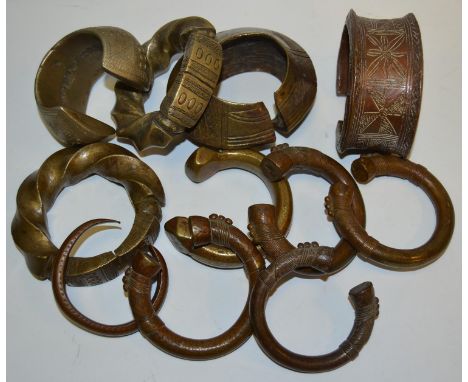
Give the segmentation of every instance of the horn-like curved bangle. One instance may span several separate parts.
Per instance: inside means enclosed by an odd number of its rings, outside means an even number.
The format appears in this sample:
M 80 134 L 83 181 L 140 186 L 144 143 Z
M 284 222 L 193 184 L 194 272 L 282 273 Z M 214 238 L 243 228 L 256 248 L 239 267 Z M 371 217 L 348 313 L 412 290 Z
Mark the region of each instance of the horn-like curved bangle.
M 278 228 L 279 232 L 284 235 L 288 232 L 292 217 L 293 209 L 293 204 L 291 192 L 288 181 L 285 179 L 278 182 L 271 182 L 263 173 L 260 166 L 265 155 L 251 150 L 238 150 L 216 151 L 201 146 L 188 159 L 185 166 L 188 177 L 195 182 L 203 182 L 218 172 L 226 169 L 239 168 L 250 172 L 259 177 L 267 187 L 275 205 L 276 219 L 274 223 Z M 183 253 L 189 255 L 197 261 L 211 266 L 223 268 L 237 268 L 242 267 L 242 263 L 237 255 L 228 248 L 211 244 L 204 246 L 192 248 L 192 240 L 185 224 L 178 224 L 178 219 L 172 219 L 165 224 L 165 229 L 174 246 Z
M 124 288 L 128 291 L 129 302 L 140 331 L 153 345 L 166 352 L 177 357 L 195 360 L 202 360 L 220 357 L 234 350 L 243 344 L 251 336 L 251 330 L 248 303 L 247 301 L 237 321 L 225 332 L 215 337 L 207 339 L 195 339 L 184 337 L 172 331 L 166 325 L 156 313 L 151 305 L 150 298 L 152 279 L 158 270 L 158 264 L 151 258 L 143 253 L 139 253 L 135 258 L 126 279 Z M 258 277 L 259 272 L 265 268 L 264 259 L 252 242 L 240 230 L 233 226 L 231 221 L 216 215 L 211 215 L 209 219 L 203 217 L 193 216 L 184 220 L 191 232 L 194 246 L 206 245 L 210 243 L 227 246 L 239 255 L 244 265 L 249 282 L 249 296 Z
M 408 180 L 423 190 L 431 200 L 436 211 L 436 227 L 431 237 L 425 244 L 413 249 L 398 249 L 385 246 L 372 237 L 368 235 L 364 228 L 357 220 L 353 212 L 349 207 L 349 202 L 353 192 L 343 184 L 336 184 L 331 188 L 330 193 L 326 200 L 326 206 L 328 213 L 332 218 L 339 233 L 352 245 L 356 248 L 360 256 L 371 263 L 386 268 L 397 270 L 410 270 L 420 268 L 431 263 L 441 256 L 450 241 L 454 228 L 454 210 L 450 197 L 441 183 L 424 167 L 394 156 L 371 155 L 359 158 L 352 165 L 352 172 L 357 181 L 361 183 L 366 183 L 379 176 L 393 176 Z
M 55 257 L 52 269 L 52 273 L 51 282 L 55 299 L 64 315 L 72 322 L 83 329 L 97 335 L 112 337 L 126 336 L 134 333 L 138 330 L 136 322 L 133 320 L 124 324 L 112 325 L 102 324 L 90 319 L 77 310 L 70 301 L 66 292 L 65 273 L 70 253 L 78 240 L 85 232 L 95 225 L 105 223 L 118 223 L 118 221 L 107 219 L 95 219 L 82 224 L 69 235 L 62 245 L 57 256 Z M 153 307 L 157 312 L 163 303 L 167 293 L 168 285 L 168 273 L 166 264 L 162 256 L 150 246 L 149 250 L 157 260 L 160 266 L 160 270 L 157 277 L 157 287 L 152 301 Z

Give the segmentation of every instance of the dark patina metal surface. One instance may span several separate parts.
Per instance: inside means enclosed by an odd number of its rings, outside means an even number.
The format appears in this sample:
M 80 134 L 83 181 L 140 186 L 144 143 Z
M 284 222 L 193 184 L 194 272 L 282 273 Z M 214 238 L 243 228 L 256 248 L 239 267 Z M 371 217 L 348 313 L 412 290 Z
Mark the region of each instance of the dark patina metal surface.
M 169 22 L 157 31 L 150 40 L 143 45 L 152 78 L 160 74 L 168 68 L 171 57 L 178 53 L 185 53 L 181 64 L 162 102 L 160 110 L 145 114 L 144 103 L 150 94 L 128 86 L 124 83 L 118 83 L 115 88 L 117 100 L 112 114 L 117 126 L 117 137 L 130 142 L 140 151 L 150 148 L 160 153 L 167 153 L 185 138 L 185 130 L 194 126 L 201 117 L 217 85 L 222 65 L 222 49 L 219 43 L 214 38 L 216 33 L 214 27 L 205 19 L 198 17 L 189 17 Z
M 266 177 L 272 181 L 278 181 L 285 178 L 294 173 L 306 173 L 321 177 L 332 184 L 339 182 L 345 183 L 354 191 L 351 206 L 361 224 L 365 227 L 365 209 L 362 197 L 356 184 L 351 176 L 339 163 L 319 151 L 304 147 L 289 147 L 286 143 L 273 148 L 271 153 L 263 159 L 261 166 Z M 269 205 L 257 204 L 249 207 L 249 229 L 255 243 L 261 246 L 268 259 L 273 262 L 277 258 L 281 257 L 287 253 L 291 253 L 295 248 L 278 229 L 275 223 L 275 210 Z M 321 255 L 315 258 L 316 263 L 309 269 L 298 269 L 296 276 L 307 277 L 326 277 L 344 268 L 354 257 L 356 251 L 346 240 L 342 239 L 334 248 L 323 246 L 318 246 L 316 242 L 300 244 L 299 255 L 306 247 L 314 247 L 316 252 Z
M 357 249 L 360 256 L 367 261 L 379 266 L 395 270 L 408 270 L 420 268 L 431 263 L 441 256 L 451 239 L 454 228 L 454 210 L 450 197 L 443 186 L 425 167 L 413 163 L 407 160 L 393 156 L 372 155 L 360 158 L 352 163 L 352 172 L 357 181 L 361 183 L 367 183 L 379 176 L 393 176 L 408 180 L 423 190 L 431 200 L 435 208 L 436 214 L 436 225 L 433 235 L 425 244 L 413 249 L 399 249 L 385 246 L 369 235 L 358 221 L 350 207 L 350 203 L 353 192 L 348 186 L 338 183 L 332 186 L 330 193 L 325 202 L 328 213 L 332 218 L 339 233 Z
M 166 352 L 177 357 L 195 360 L 202 360 L 220 357 L 234 350 L 243 344 L 251 336 L 251 329 L 249 313 L 249 300 L 245 305 L 240 316 L 230 328 L 218 336 L 208 339 L 195 339 L 184 337 L 170 330 L 154 310 L 150 300 L 152 280 L 160 268 L 158 261 L 142 252 L 136 256 L 125 281 L 124 288 L 128 292 L 129 302 L 140 331 L 153 345 Z M 185 218 L 185 223 L 191 231 L 192 243 L 194 247 L 206 245 L 211 243 L 228 247 L 240 257 L 244 265 L 245 272 L 249 282 L 249 296 L 257 280 L 259 272 L 265 268 L 264 259 L 252 242 L 238 229 L 232 225 L 232 221 L 216 215 L 211 215 L 209 219 L 197 216 Z
M 292 219 L 293 205 L 291 192 L 288 181 L 284 179 L 277 182 L 272 182 L 264 175 L 260 166 L 265 156 L 258 152 L 250 150 L 239 150 L 215 151 L 201 146 L 188 159 L 185 166 L 188 177 L 195 182 L 203 182 L 220 171 L 235 168 L 239 168 L 250 172 L 259 177 L 267 187 L 275 205 L 274 209 L 276 218 L 274 223 L 281 234 L 286 235 Z M 172 219 L 165 224 L 165 229 L 174 246 L 183 253 L 189 255 L 197 261 L 211 266 L 223 268 L 240 268 L 243 264 L 237 255 L 228 248 L 212 244 L 193 248 L 190 232 L 183 220 Z
M 327 354 L 316 356 L 308 356 L 295 353 L 287 349 L 278 342 L 271 332 L 267 323 L 265 311 L 268 300 L 278 286 L 295 275 L 301 268 L 315 267 L 316 259 L 319 254 L 320 247 L 311 247 L 300 255 L 290 253 L 277 258 L 264 270 L 260 274 L 250 299 L 250 313 L 253 332 L 259 346 L 272 360 L 284 367 L 301 372 L 323 372 L 335 369 L 355 359 L 371 335 L 375 320 L 379 312 L 378 300 L 374 294 L 374 289 L 371 282 L 363 282 L 349 291 L 349 298 L 355 310 L 355 319 L 354 324 L 349 335 L 339 346 L 336 350 Z
M 46 55 L 41 63 L 36 76 L 35 87 L 35 95 L 40 115 L 51 133 L 62 145 L 68 146 L 82 145 L 111 139 L 115 133 L 112 127 L 90 116 L 85 113 L 91 88 L 99 77 L 106 72 L 127 84 L 142 90 L 148 90 L 150 86 L 150 78 L 145 55 L 138 41 L 129 33 L 121 29 L 113 27 L 96 27 L 78 30 L 62 38 Z
M 422 95 L 423 73 L 423 57 L 420 30 L 414 14 L 409 14 L 402 18 L 388 19 L 370 19 L 358 16 L 351 10 L 348 15 L 341 42 L 337 70 L 337 94 L 347 97 L 344 121 L 338 121 L 336 140 L 337 151 L 342 156 L 354 153 L 369 153 L 396 154 L 405 158 L 409 153 L 416 131 Z
M 314 67 L 310 57 L 295 41 L 280 33 L 270 30 L 255 28 L 240 28 L 218 33 L 216 37 L 223 47 L 223 64 L 220 81 L 241 73 L 258 71 L 272 74 L 281 81 L 281 85 L 274 94 L 277 113 L 272 121 L 264 102 L 248 103 L 240 103 L 229 101 L 213 96 L 203 116 L 194 129 L 188 130 L 188 138 L 197 145 L 207 146 L 218 149 L 232 149 L 259 148 L 268 146 L 275 142 L 275 130 L 285 136 L 292 134 L 299 126 L 311 109 L 316 96 L 317 82 Z M 170 84 L 178 69 L 176 65 L 168 83 Z
M 66 279 L 67 284 L 76 286 L 95 285 L 114 279 L 127 267 L 135 250 L 143 243 L 153 243 L 159 231 L 161 216 L 161 207 L 165 202 L 165 196 L 161 183 L 152 169 L 126 149 L 109 143 L 95 143 L 79 148 L 68 148 L 60 150 L 49 157 L 38 170 L 27 177 L 20 186 L 17 196 L 17 211 L 12 223 L 11 232 L 16 245 L 24 255 L 30 272 L 39 279 L 49 278 L 53 259 L 58 253 L 58 248 L 52 243 L 48 229 L 46 212 L 51 208 L 60 192 L 66 187 L 71 186 L 92 175 L 97 175 L 121 185 L 126 189 L 135 211 L 135 218 L 130 233 L 117 249 L 93 257 L 79 258 L 69 258 Z
M 137 323 L 133 320 L 123 324 L 113 325 L 102 324 L 91 319 L 79 312 L 70 300 L 66 292 L 65 275 L 70 253 L 78 240 L 87 230 L 96 225 L 106 223 L 119 223 L 118 221 L 107 219 L 95 219 L 82 224 L 69 235 L 62 245 L 57 256 L 54 259 L 52 270 L 51 282 L 55 299 L 62 312 L 71 322 L 85 330 L 95 334 L 110 337 L 115 337 L 124 336 L 138 332 Z M 166 264 L 162 256 L 150 246 L 148 250 L 157 258 L 161 269 L 157 277 L 157 287 L 152 302 L 154 310 L 158 311 L 163 303 L 167 293 L 168 285 L 168 273 Z

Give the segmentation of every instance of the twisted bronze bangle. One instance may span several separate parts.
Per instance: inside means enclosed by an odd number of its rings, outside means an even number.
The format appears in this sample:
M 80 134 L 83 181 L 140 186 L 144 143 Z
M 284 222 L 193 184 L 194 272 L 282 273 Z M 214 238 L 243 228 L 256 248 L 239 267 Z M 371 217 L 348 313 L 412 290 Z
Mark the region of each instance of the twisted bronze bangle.
M 150 86 L 150 77 L 144 52 L 134 36 L 122 29 L 111 27 L 95 27 L 78 30 L 66 36 L 53 46 L 43 59 L 37 72 L 35 84 L 35 95 L 40 115 L 51 133 L 62 145 L 67 146 L 83 145 L 104 140 L 109 140 L 115 133 L 114 128 L 90 116 L 85 113 L 90 91 L 93 85 L 102 74 L 106 72 L 127 84 L 141 90 L 148 90 Z
M 265 313 L 266 305 L 269 297 L 278 286 L 295 274 L 302 268 L 315 266 L 319 248 L 310 246 L 308 251 L 299 256 L 289 254 L 277 258 L 264 270 L 260 273 L 259 278 L 252 292 L 250 300 L 250 312 L 252 329 L 257 342 L 263 351 L 275 362 L 286 368 L 301 372 L 323 372 L 335 369 L 355 359 L 371 335 L 375 319 L 377 318 L 379 310 L 378 298 L 375 297 L 372 283 L 365 282 L 349 290 L 349 297 L 355 310 L 355 319 L 353 327 L 349 335 L 339 346 L 335 351 L 324 355 L 316 356 L 308 356 L 297 354 L 285 348 L 275 339 L 268 326 Z
M 319 151 L 310 148 L 300 147 L 290 147 L 286 144 L 273 148 L 271 153 L 263 159 L 261 166 L 266 177 L 272 181 L 278 181 L 294 173 L 306 173 L 321 177 L 332 184 L 339 182 L 345 183 L 354 191 L 351 205 L 361 225 L 365 226 L 365 209 L 362 197 L 356 184 L 351 176 L 339 163 Z M 292 251 L 295 247 L 289 242 L 274 223 L 275 219 L 275 211 L 268 205 L 259 204 L 249 207 L 249 229 L 255 243 L 261 246 L 268 259 L 272 262 L 277 258 Z M 342 239 L 334 248 L 323 246 L 319 248 L 317 243 L 313 241 L 312 246 L 317 248 L 320 255 L 316 259 L 316 264 L 310 269 L 301 269 L 297 271 L 296 276 L 307 277 L 324 277 L 337 272 L 349 264 L 355 254 L 355 250 L 346 240 Z M 299 244 L 299 247 L 309 246 L 311 243 Z
M 157 151 L 164 153 L 168 152 L 185 138 L 185 129 L 193 127 L 201 117 L 217 85 L 222 65 L 222 50 L 220 45 L 214 38 L 216 33 L 214 27 L 205 19 L 198 17 L 189 17 L 169 22 L 158 30 L 149 41 L 143 45 L 149 65 L 152 79 L 168 68 L 172 56 L 183 51 L 184 55 L 181 65 L 162 102 L 160 110 L 145 114 L 144 103 L 150 93 L 131 88 L 124 83 L 118 83 L 115 88 L 116 96 L 116 102 L 112 114 L 117 126 L 117 136 L 121 139 L 129 141 L 140 151 L 153 147 Z
M 224 333 L 209 339 L 194 339 L 183 337 L 169 329 L 154 310 L 150 302 L 150 295 L 152 280 L 159 270 L 159 266 L 156 260 L 143 253 L 139 253 L 134 260 L 125 282 L 124 286 L 128 293 L 130 305 L 140 331 L 153 345 L 166 352 L 177 357 L 195 360 L 202 360 L 220 357 L 234 350 L 243 344 L 251 335 L 248 301 L 236 322 Z M 258 277 L 259 272 L 264 269 L 264 259 L 250 240 L 240 230 L 233 226 L 231 220 L 212 214 L 209 219 L 203 217 L 195 216 L 188 218 L 173 218 L 179 220 L 179 224 L 185 224 L 190 228 L 193 246 L 202 246 L 211 243 L 226 246 L 238 254 L 242 261 L 249 281 L 249 296 Z
M 331 216 L 338 231 L 352 245 L 357 249 L 361 257 L 373 264 L 395 270 L 410 270 L 420 268 L 431 263 L 441 256 L 450 241 L 454 228 L 454 212 L 451 200 L 447 192 L 441 183 L 424 167 L 394 156 L 371 155 L 359 158 L 352 165 L 352 172 L 357 181 L 361 183 L 367 183 L 379 176 L 393 176 L 408 180 L 423 190 L 431 200 L 436 212 L 436 228 L 430 239 L 425 244 L 413 249 L 398 249 L 385 246 L 372 237 L 368 235 L 364 228 L 357 220 L 349 205 L 353 192 L 350 188 L 343 184 L 338 183 L 333 186 L 326 201 L 327 212 Z
M 285 136 L 292 134 L 311 110 L 316 95 L 317 81 L 313 64 L 307 53 L 295 42 L 283 34 L 270 30 L 255 28 L 239 28 L 218 33 L 216 37 L 223 49 L 223 67 L 221 72 L 220 81 L 244 72 L 264 72 L 269 73 L 281 80 L 281 86 L 274 94 L 277 116 L 272 120 L 264 102 L 248 103 L 240 103 L 229 101 L 213 96 L 205 112 L 195 128 L 188 131 L 187 136 L 194 144 L 220 149 L 244 149 L 253 147 L 260 148 L 269 146 L 276 141 L 274 130 Z M 180 66 L 180 62 L 174 69 L 168 82 L 169 86 Z
M 82 224 L 69 235 L 62 245 L 53 263 L 51 280 L 54 296 L 56 301 L 64 315 L 72 322 L 83 329 L 97 335 L 112 337 L 124 336 L 132 334 L 138 330 L 136 322 L 133 320 L 124 324 L 114 325 L 110 325 L 102 324 L 88 318 L 76 309 L 69 299 L 66 291 L 65 276 L 65 272 L 71 251 L 78 240 L 87 230 L 96 225 L 104 223 L 119 223 L 118 221 L 107 219 L 95 219 Z M 166 264 L 162 256 L 150 245 L 149 250 L 157 260 L 161 268 L 157 280 L 157 288 L 152 300 L 153 307 L 157 312 L 162 305 L 167 294 L 168 284 L 168 273 Z
M 343 32 L 338 59 L 336 88 L 338 95 L 347 96 L 344 120 L 338 122 L 336 134 L 336 147 L 339 155 L 374 153 L 393 154 L 406 157 L 410 151 L 415 134 L 421 105 L 423 77 L 423 56 L 420 30 L 416 18 L 412 13 L 401 18 L 389 19 L 371 19 L 357 16 L 352 9 L 348 14 Z
M 107 143 L 96 143 L 79 148 L 68 148 L 60 150 L 49 157 L 38 170 L 27 177 L 20 186 L 17 196 L 17 211 L 12 223 L 11 231 L 14 240 L 20 251 L 24 254 L 30 272 L 39 279 L 49 279 L 52 259 L 58 254 L 58 248 L 51 242 L 47 222 L 47 214 L 59 194 L 64 188 L 75 184 L 92 175 L 97 175 L 121 185 L 126 189 L 135 211 L 135 218 L 130 233 L 117 249 L 92 257 L 70 259 L 66 277 L 67 284 L 75 286 L 96 285 L 114 279 L 127 267 L 136 248 L 145 243 L 152 244 L 158 235 L 161 216 L 161 208 L 165 201 L 164 191 L 158 178 L 152 169 L 127 150 L 119 146 Z
M 274 202 L 275 206 L 276 218 L 274 223 L 282 234 L 287 234 L 292 219 L 293 205 L 291 191 L 287 179 L 276 182 L 271 181 L 263 174 L 260 165 L 265 155 L 255 151 L 246 150 L 215 151 L 201 146 L 188 159 L 185 166 L 187 175 L 193 182 L 203 182 L 220 171 L 233 168 L 239 168 L 250 172 L 259 177 L 267 187 Z M 174 246 L 183 253 L 189 255 L 197 261 L 211 266 L 223 268 L 242 268 L 242 263 L 236 254 L 228 248 L 211 244 L 193 248 L 192 239 L 185 224 L 177 224 L 176 220 L 172 219 L 165 224 L 165 229 Z

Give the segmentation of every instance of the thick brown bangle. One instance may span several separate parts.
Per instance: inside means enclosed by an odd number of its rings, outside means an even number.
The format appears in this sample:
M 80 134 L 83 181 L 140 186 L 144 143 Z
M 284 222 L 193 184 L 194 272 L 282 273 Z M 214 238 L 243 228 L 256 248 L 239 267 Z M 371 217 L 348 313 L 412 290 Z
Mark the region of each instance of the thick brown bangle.
M 447 192 L 441 183 L 424 167 L 394 156 L 371 155 L 359 158 L 352 165 L 352 172 L 357 181 L 361 183 L 367 183 L 379 176 L 393 176 L 408 180 L 423 190 L 431 200 L 436 212 L 436 225 L 434 233 L 426 243 L 414 249 L 398 249 L 385 246 L 369 235 L 358 221 L 349 206 L 353 191 L 343 184 L 336 184 L 331 188 L 330 193 L 326 201 L 326 206 L 328 213 L 332 218 L 339 233 L 355 247 L 362 258 L 378 266 L 395 270 L 412 270 L 428 265 L 441 256 L 450 241 L 454 227 L 454 212 L 451 200 Z
M 201 146 L 188 159 L 185 166 L 187 175 L 193 182 L 203 182 L 218 172 L 226 169 L 239 168 L 252 173 L 260 178 L 268 189 L 274 203 L 275 219 L 274 224 L 283 235 L 287 234 L 291 222 L 293 210 L 293 204 L 291 192 L 287 179 L 276 182 L 270 181 L 263 173 L 260 166 L 265 156 L 259 152 L 248 150 L 215 151 Z M 174 246 L 183 253 L 189 255 L 196 260 L 204 264 L 221 268 L 242 268 L 242 263 L 238 256 L 227 247 L 214 245 L 212 244 L 193 248 L 192 239 L 185 224 L 179 225 L 177 219 L 172 219 L 165 224 L 165 229 Z
M 160 110 L 145 114 L 144 103 L 150 93 L 131 88 L 123 83 L 118 83 L 115 88 L 116 96 L 116 103 L 112 114 L 117 126 L 117 135 L 120 139 L 130 141 L 138 150 L 142 151 L 151 147 L 155 150 L 165 154 L 185 138 L 185 130 L 194 126 L 202 116 L 217 85 L 222 65 L 222 49 L 219 43 L 214 38 L 216 33 L 214 27 L 205 19 L 198 17 L 189 17 L 169 22 L 158 30 L 149 41 L 144 44 L 143 48 L 146 54 L 152 78 L 160 74 L 169 67 L 171 57 L 180 52 L 185 52 L 181 65 L 162 102 Z
M 96 27 L 78 30 L 62 38 L 45 56 L 41 63 L 36 76 L 35 87 L 35 95 L 40 114 L 52 135 L 64 146 L 82 145 L 109 139 L 115 134 L 114 128 L 90 116 L 85 113 L 89 94 L 93 85 L 102 74 L 106 72 L 127 84 L 141 90 L 148 90 L 150 86 L 150 77 L 143 49 L 133 35 L 121 29 L 112 27 Z
M 239 28 L 218 33 L 215 38 L 221 43 L 223 50 L 223 67 L 221 72 L 220 81 L 245 72 L 267 72 L 278 78 L 282 84 L 274 95 L 277 114 L 272 121 L 264 102 L 248 103 L 240 103 L 229 101 L 213 96 L 203 116 L 194 129 L 188 131 L 188 137 L 194 144 L 220 149 L 244 149 L 254 147 L 259 148 L 269 146 L 276 140 L 274 130 L 285 136 L 292 134 L 311 110 L 316 95 L 317 81 L 313 64 L 307 53 L 295 42 L 283 34 L 269 30 L 256 28 Z M 175 66 L 168 83 L 169 85 L 179 66 Z
M 353 327 L 349 335 L 339 346 L 335 351 L 324 355 L 314 356 L 306 356 L 295 353 L 282 346 L 272 334 L 267 324 L 265 311 L 268 298 L 278 286 L 296 274 L 300 268 L 315 266 L 319 247 L 309 247 L 306 252 L 302 252 L 300 256 L 288 254 L 278 258 L 264 270 L 260 274 L 259 278 L 252 292 L 250 300 L 250 312 L 252 329 L 257 342 L 263 351 L 275 362 L 286 368 L 301 372 L 323 372 L 335 369 L 355 359 L 368 340 L 372 332 L 374 321 L 377 317 L 379 312 L 378 300 L 375 296 L 372 283 L 365 282 L 351 289 L 349 293 L 349 298 L 355 310 L 355 319 Z
M 135 219 L 130 232 L 124 241 L 114 250 L 93 257 L 79 258 L 70 258 L 68 262 L 66 281 L 68 285 L 78 286 L 95 285 L 114 279 L 127 267 L 135 250 L 142 244 L 150 244 L 154 242 L 159 231 L 161 216 L 161 208 L 165 202 L 165 196 L 161 183 L 153 170 L 129 151 L 119 146 L 107 143 L 95 143 L 79 148 L 66 148 L 51 155 L 38 170 L 27 177 L 20 186 L 17 196 L 17 209 L 11 228 L 13 238 L 20 251 L 24 254 L 30 272 L 39 279 L 49 279 L 53 259 L 58 253 L 58 249 L 51 241 L 47 223 L 47 213 L 53 205 L 57 197 L 64 188 L 75 184 L 92 175 L 97 175 L 123 186 L 128 194 L 135 211 Z
M 370 19 L 358 16 L 352 9 L 348 15 L 342 37 L 337 66 L 337 94 L 347 96 L 344 121 L 338 121 L 336 144 L 337 150 L 340 156 L 356 153 L 364 154 L 369 153 L 394 154 L 405 157 L 409 154 L 415 134 L 421 105 L 423 74 L 423 56 L 420 30 L 414 14 L 409 14 L 402 18 L 390 19 Z
M 104 223 L 119 223 L 118 221 L 107 219 L 95 219 L 82 224 L 69 235 L 62 245 L 53 263 L 51 280 L 54 296 L 57 303 L 63 313 L 71 322 L 85 330 L 98 335 L 110 337 L 126 336 L 132 334 L 138 330 L 136 322 L 133 320 L 124 324 L 114 325 L 110 325 L 102 324 L 90 319 L 77 310 L 70 301 L 66 291 L 65 276 L 65 272 L 71 251 L 78 240 L 87 230 L 96 225 Z M 149 250 L 156 258 L 161 268 L 157 280 L 157 288 L 153 297 L 152 302 L 153 307 L 157 312 L 163 303 L 167 293 L 168 285 L 168 271 L 163 257 L 150 246 Z
M 365 227 L 365 209 L 362 197 L 356 184 L 351 176 L 339 163 L 319 151 L 304 147 L 290 147 L 285 144 L 273 148 L 271 153 L 263 159 L 261 166 L 265 175 L 272 181 L 278 181 L 285 178 L 294 173 L 306 173 L 322 177 L 331 184 L 339 182 L 345 183 L 354 191 L 351 205 L 355 214 L 360 223 Z M 267 257 L 271 262 L 296 248 L 281 234 L 274 223 L 275 219 L 274 211 L 269 205 L 258 204 L 249 207 L 249 229 L 255 243 L 261 246 Z M 298 269 L 296 276 L 309 277 L 324 277 L 337 272 L 349 264 L 355 254 L 355 250 L 346 240 L 342 239 L 334 248 L 324 246 L 320 247 L 315 242 L 311 245 L 318 248 L 319 255 L 312 269 Z M 308 242 L 299 246 L 309 246 Z
M 150 300 L 150 295 L 152 280 L 159 270 L 158 262 L 144 253 L 139 253 L 135 258 L 127 277 L 124 286 L 128 293 L 130 305 L 140 331 L 153 345 L 166 352 L 177 357 L 195 360 L 202 360 L 220 357 L 234 350 L 243 344 L 251 335 L 248 301 L 236 322 L 225 332 L 215 337 L 208 339 L 194 339 L 183 337 L 169 329 L 153 309 Z M 185 218 L 183 223 L 189 226 L 193 241 L 193 246 L 201 246 L 211 243 L 226 246 L 238 254 L 244 265 L 249 282 L 249 296 L 258 277 L 259 272 L 265 268 L 264 259 L 253 244 L 240 230 L 233 226 L 231 221 L 213 214 L 209 219 L 197 216 Z

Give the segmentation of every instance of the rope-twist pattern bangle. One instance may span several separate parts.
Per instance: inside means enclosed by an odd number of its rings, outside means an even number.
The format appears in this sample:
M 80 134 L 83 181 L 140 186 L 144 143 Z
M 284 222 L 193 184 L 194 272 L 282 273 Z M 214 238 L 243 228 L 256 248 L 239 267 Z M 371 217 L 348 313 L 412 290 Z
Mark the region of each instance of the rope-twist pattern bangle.
M 24 255 L 29 269 L 33 275 L 40 279 L 49 279 L 53 259 L 58 253 L 58 249 L 51 241 L 47 223 L 47 214 L 59 194 L 64 188 L 75 184 L 92 175 L 99 175 L 108 180 L 122 185 L 128 193 L 135 211 L 134 223 L 128 235 L 117 249 L 93 257 L 79 258 L 71 257 L 68 262 L 66 280 L 67 284 L 76 286 L 95 285 L 114 279 L 130 264 L 133 253 L 140 245 L 153 243 L 157 237 L 161 216 L 161 208 L 164 204 L 165 198 L 162 186 L 157 176 L 151 168 L 127 150 L 119 146 L 107 143 L 97 143 L 78 148 L 67 148 L 54 153 L 43 163 L 39 169 L 24 180 L 17 193 L 17 211 L 12 223 L 11 231 L 15 243 Z

